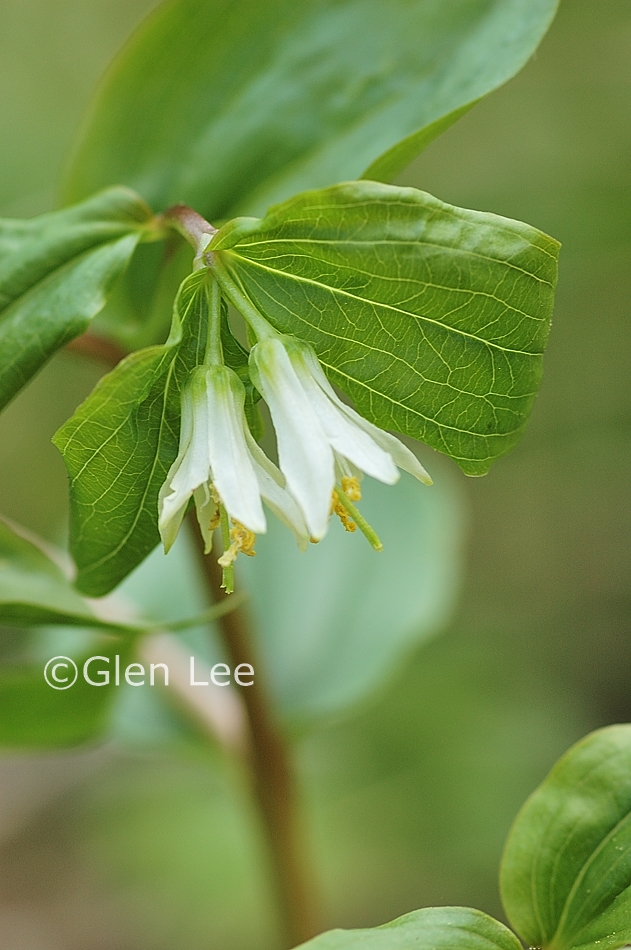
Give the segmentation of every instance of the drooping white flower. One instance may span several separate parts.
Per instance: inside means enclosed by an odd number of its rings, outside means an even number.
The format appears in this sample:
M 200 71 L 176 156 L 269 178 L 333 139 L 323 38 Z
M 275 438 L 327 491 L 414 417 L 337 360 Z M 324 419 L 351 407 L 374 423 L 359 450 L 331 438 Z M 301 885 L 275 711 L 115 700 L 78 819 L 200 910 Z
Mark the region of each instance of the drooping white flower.
M 258 534 L 266 532 L 266 521 L 261 502 L 262 498 L 273 512 L 292 529 L 301 548 L 307 545 L 308 535 L 304 519 L 295 501 L 284 488 L 285 478 L 258 446 L 250 433 L 244 413 L 245 388 L 236 374 L 223 364 L 196 368 L 183 389 L 181 400 L 181 428 L 178 454 L 160 491 L 158 528 L 166 551 L 170 549 L 176 538 L 190 499 L 194 497 L 199 525 L 208 553 L 212 544 L 212 534 L 219 522 L 219 504 L 223 506 L 238 531 L 243 528 L 246 533 Z
M 332 493 L 337 484 L 361 471 L 387 484 L 394 484 L 399 478 L 399 468 L 407 471 L 426 484 L 431 484 L 431 478 L 411 451 L 395 437 L 373 425 L 340 400 L 325 376 L 315 353 L 309 345 L 288 336 L 269 336 L 252 346 L 250 357 L 251 374 L 254 382 L 269 406 L 277 438 L 280 468 L 286 479 L 287 488 L 299 504 L 312 538 L 316 541 L 326 534 L 331 508 Z

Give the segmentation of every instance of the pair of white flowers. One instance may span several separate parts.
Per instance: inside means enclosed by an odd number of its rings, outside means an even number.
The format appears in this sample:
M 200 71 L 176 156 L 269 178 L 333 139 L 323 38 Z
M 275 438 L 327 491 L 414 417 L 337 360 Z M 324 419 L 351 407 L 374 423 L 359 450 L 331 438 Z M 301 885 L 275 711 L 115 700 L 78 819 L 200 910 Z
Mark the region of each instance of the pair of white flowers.
M 224 365 L 197 367 L 182 393 L 182 422 L 178 456 L 169 471 L 159 497 L 159 529 L 166 551 L 172 546 L 192 495 L 207 552 L 211 549 L 213 531 L 219 525 L 221 504 L 232 523 L 231 545 L 219 563 L 230 564 L 239 549 L 252 554 L 253 536 L 267 530 L 262 501 L 292 529 L 301 549 L 326 535 L 333 499 L 338 499 L 342 484 L 357 484 L 355 480 L 361 471 L 389 485 L 399 480 L 399 467 L 431 485 L 428 474 L 410 450 L 392 435 L 369 423 L 339 399 L 327 379 L 312 348 L 289 336 L 266 337 L 253 346 L 249 357 L 252 380 L 269 406 L 277 438 L 279 469 L 269 460 L 251 435 L 244 412 L 245 389 L 237 374 Z

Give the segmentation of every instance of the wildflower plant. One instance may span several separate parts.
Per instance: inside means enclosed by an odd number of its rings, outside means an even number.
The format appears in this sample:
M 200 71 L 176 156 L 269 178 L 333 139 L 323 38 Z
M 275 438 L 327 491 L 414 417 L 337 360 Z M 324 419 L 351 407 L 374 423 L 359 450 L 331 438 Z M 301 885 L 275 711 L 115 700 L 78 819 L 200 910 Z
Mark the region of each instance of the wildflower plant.
M 296 538 L 295 559 L 324 538 L 334 514 L 349 534 L 363 534 L 379 559 L 386 519 L 381 510 L 369 522 L 361 505 L 365 476 L 391 487 L 403 471 L 415 477 L 418 492 L 431 491 L 432 449 L 452 458 L 466 475 L 480 476 L 522 436 L 539 386 L 554 300 L 559 243 L 529 224 L 448 204 L 422 191 L 393 184 L 399 171 L 475 103 L 518 71 L 535 50 L 555 12 L 556 0 L 440 0 L 347 0 L 292 4 L 281 0 L 173 0 L 160 6 L 128 43 L 103 83 L 70 164 L 61 207 L 28 221 L 0 220 L 0 407 L 6 406 L 58 350 L 69 344 L 78 352 L 104 354 L 112 368 L 54 437 L 70 476 L 70 552 L 77 572 L 71 581 L 47 548 L 16 526 L 0 525 L 0 620 L 20 626 L 71 625 L 123 638 L 125 652 L 135 656 L 151 627 L 147 620 L 111 620 L 95 600 L 113 591 L 161 543 L 168 555 L 190 511 L 212 600 L 208 613 L 169 626 L 172 631 L 220 618 L 225 651 L 235 663 L 250 662 L 257 646 L 239 602 L 235 562 L 256 554 L 257 539 L 277 517 Z M 574 914 L 588 872 L 568 870 L 543 913 L 531 910 L 526 864 L 541 877 L 549 866 L 530 855 L 538 830 L 531 802 L 508 843 L 504 888 L 509 916 L 527 941 L 564 950 L 601 941 L 612 950 L 631 940 L 617 892 L 631 884 L 626 860 Z M 299 856 L 290 758 L 274 704 L 259 681 L 242 689 L 257 799 L 268 836 L 286 942 L 294 945 L 318 931 Z M 517 948 L 515 934 L 478 912 L 448 909 L 398 922 L 394 929 L 318 937 L 325 947 L 384 946 Z M 49 714 L 51 745 L 73 744 L 103 735 L 104 711 L 113 700 L 109 687 Z M 579 831 L 595 855 L 624 809 L 617 805 L 609 818 Z M 630 744 L 625 731 L 588 741 L 597 758 Z M 551 778 L 540 795 L 544 813 L 553 797 Z M 611 897 L 613 923 L 599 926 Z M 39 676 L 30 707 L 43 703 Z M 558 772 L 565 783 L 578 752 Z

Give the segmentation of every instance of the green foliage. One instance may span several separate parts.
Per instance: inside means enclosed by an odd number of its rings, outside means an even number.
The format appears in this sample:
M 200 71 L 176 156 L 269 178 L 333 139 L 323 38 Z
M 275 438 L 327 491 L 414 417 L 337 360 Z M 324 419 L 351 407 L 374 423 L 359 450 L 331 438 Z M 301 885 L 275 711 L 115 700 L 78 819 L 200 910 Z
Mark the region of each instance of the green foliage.
M 0 408 L 4 407 L 57 350 L 84 331 L 93 317 L 101 310 L 114 283 L 126 267 L 152 216 L 144 202 L 127 189 L 118 187 L 106 190 L 77 205 L 64 210 L 42 215 L 31 220 L 0 220 L 0 349 L 2 353 L 0 368 Z
M 259 213 L 272 201 L 283 200 L 295 192 L 361 176 L 368 167 L 370 176 L 390 179 L 465 108 L 513 76 L 531 56 L 551 22 L 558 0 L 450 0 L 351 0 L 296 3 L 291 0 L 242 0 L 238 4 L 225 0 L 180 0 L 162 5 L 135 34 L 116 60 L 100 93 L 69 177 L 69 200 L 77 200 L 108 184 L 122 183 L 138 189 L 157 210 L 183 200 L 213 221 L 240 212 Z
M 452 950 L 456 947 L 461 950 L 519 950 L 521 945 L 513 933 L 500 923 L 480 911 L 461 907 L 424 908 L 410 913 L 389 923 L 372 929 L 350 930 L 336 930 L 325 933 L 301 945 L 310 950 L 411 950 Z
M 70 581 L 56 563 L 28 537 L 24 537 L 5 522 L 0 519 L 0 624 L 17 627 L 46 624 L 60 624 L 84 627 L 103 628 L 120 632 L 129 632 L 130 627 L 102 620 L 95 615 L 87 601 L 78 594 Z
M 595 732 L 577 744 L 561 759 L 523 807 L 511 831 L 502 863 L 501 882 L 503 900 L 509 919 L 524 941 L 533 946 L 563 950 L 580 947 L 592 950 L 613 950 L 631 942 L 631 725 L 618 725 Z
M 462 533 L 459 495 L 446 477 L 438 479 L 431 491 L 421 491 L 413 478 L 404 474 L 396 487 L 366 479 L 363 484 L 362 512 L 379 533 L 385 548 L 377 557 L 362 537 L 346 535 L 336 523 L 323 540 L 298 557 L 293 538 L 281 524 L 270 518 L 267 535 L 257 539 L 257 557 L 239 564 L 238 581 L 251 593 L 251 611 L 260 633 L 260 653 L 280 714 L 290 725 L 310 728 L 364 700 L 390 676 L 412 649 L 439 632 L 449 616 L 459 582 Z
M 206 342 L 208 313 L 207 272 L 197 271 L 183 283 L 174 306 L 172 331 L 166 344 L 137 351 L 122 361 L 116 369 L 101 380 L 93 392 L 55 436 L 54 441 L 62 453 L 71 477 L 71 551 L 78 567 L 77 587 L 85 593 L 96 596 L 106 593 L 128 574 L 158 543 L 157 512 L 159 490 L 177 453 L 180 421 L 180 385 L 183 377 L 202 361 Z
M 485 474 L 493 460 L 513 447 L 521 434 L 538 388 L 552 311 L 559 244 L 530 226 L 493 215 L 453 208 L 420 191 L 358 181 L 304 194 L 271 209 L 264 219 L 237 219 L 224 226 L 210 245 L 247 298 L 278 329 L 311 343 L 333 380 L 351 396 L 358 411 L 382 428 L 391 428 L 421 440 L 456 459 L 467 474 Z
M 97 643 L 90 652 L 74 657 L 79 673 L 76 683 L 66 690 L 52 689 L 44 679 L 42 663 L 29 667 L 4 668 L 0 673 L 0 747 L 39 750 L 64 748 L 102 739 L 109 727 L 109 718 L 118 689 L 111 675 L 109 684 L 96 687 L 87 683 L 81 674 L 83 664 L 89 656 L 103 656 L 111 661 L 105 668 L 114 671 L 114 656 L 120 656 L 121 669 L 131 660 L 132 643 L 118 642 Z
M 615 950 L 629 944 L 631 932 L 631 725 L 614 726 L 592 733 L 567 752 L 522 808 L 510 832 L 502 864 L 501 879 L 503 903 L 512 924 L 528 946 L 561 950 L 575 948 Z M 516 936 L 492 918 L 471 909 L 446 907 L 421 910 L 372 930 L 329 931 L 301 946 L 319 950 L 396 950 L 445 948 L 463 950 L 493 946 L 507 950 L 517 950 L 521 945 Z

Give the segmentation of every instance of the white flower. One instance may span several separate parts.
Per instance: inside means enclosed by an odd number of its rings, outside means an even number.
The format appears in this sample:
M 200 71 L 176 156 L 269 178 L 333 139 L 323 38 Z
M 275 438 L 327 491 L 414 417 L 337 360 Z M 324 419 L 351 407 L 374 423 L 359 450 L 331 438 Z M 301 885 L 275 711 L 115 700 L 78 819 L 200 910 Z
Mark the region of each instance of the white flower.
M 394 484 L 399 478 L 398 467 L 409 472 L 426 484 L 431 484 L 431 478 L 410 450 L 395 437 L 370 423 L 339 399 L 326 377 L 312 348 L 290 336 L 264 338 L 252 347 L 250 358 L 251 373 L 254 382 L 269 406 L 277 437 L 280 468 L 286 479 L 287 488 L 299 504 L 312 538 L 316 541 L 326 534 L 331 508 L 331 499 L 336 484 L 355 474 L 353 467 L 387 484 Z
M 301 547 L 306 547 L 308 536 L 303 517 L 294 500 L 284 488 L 284 478 L 256 443 L 249 430 L 244 412 L 245 389 L 237 375 L 225 365 L 196 368 L 184 387 L 181 400 L 182 419 L 178 456 L 169 471 L 159 495 L 159 530 L 166 552 L 175 540 L 190 499 L 194 497 L 199 525 L 208 553 L 212 544 L 212 533 L 219 521 L 219 502 L 223 506 L 238 531 L 245 528 L 243 551 L 248 554 L 247 533 L 257 534 L 266 532 L 266 521 L 261 502 L 262 498 L 274 513 L 293 530 Z

